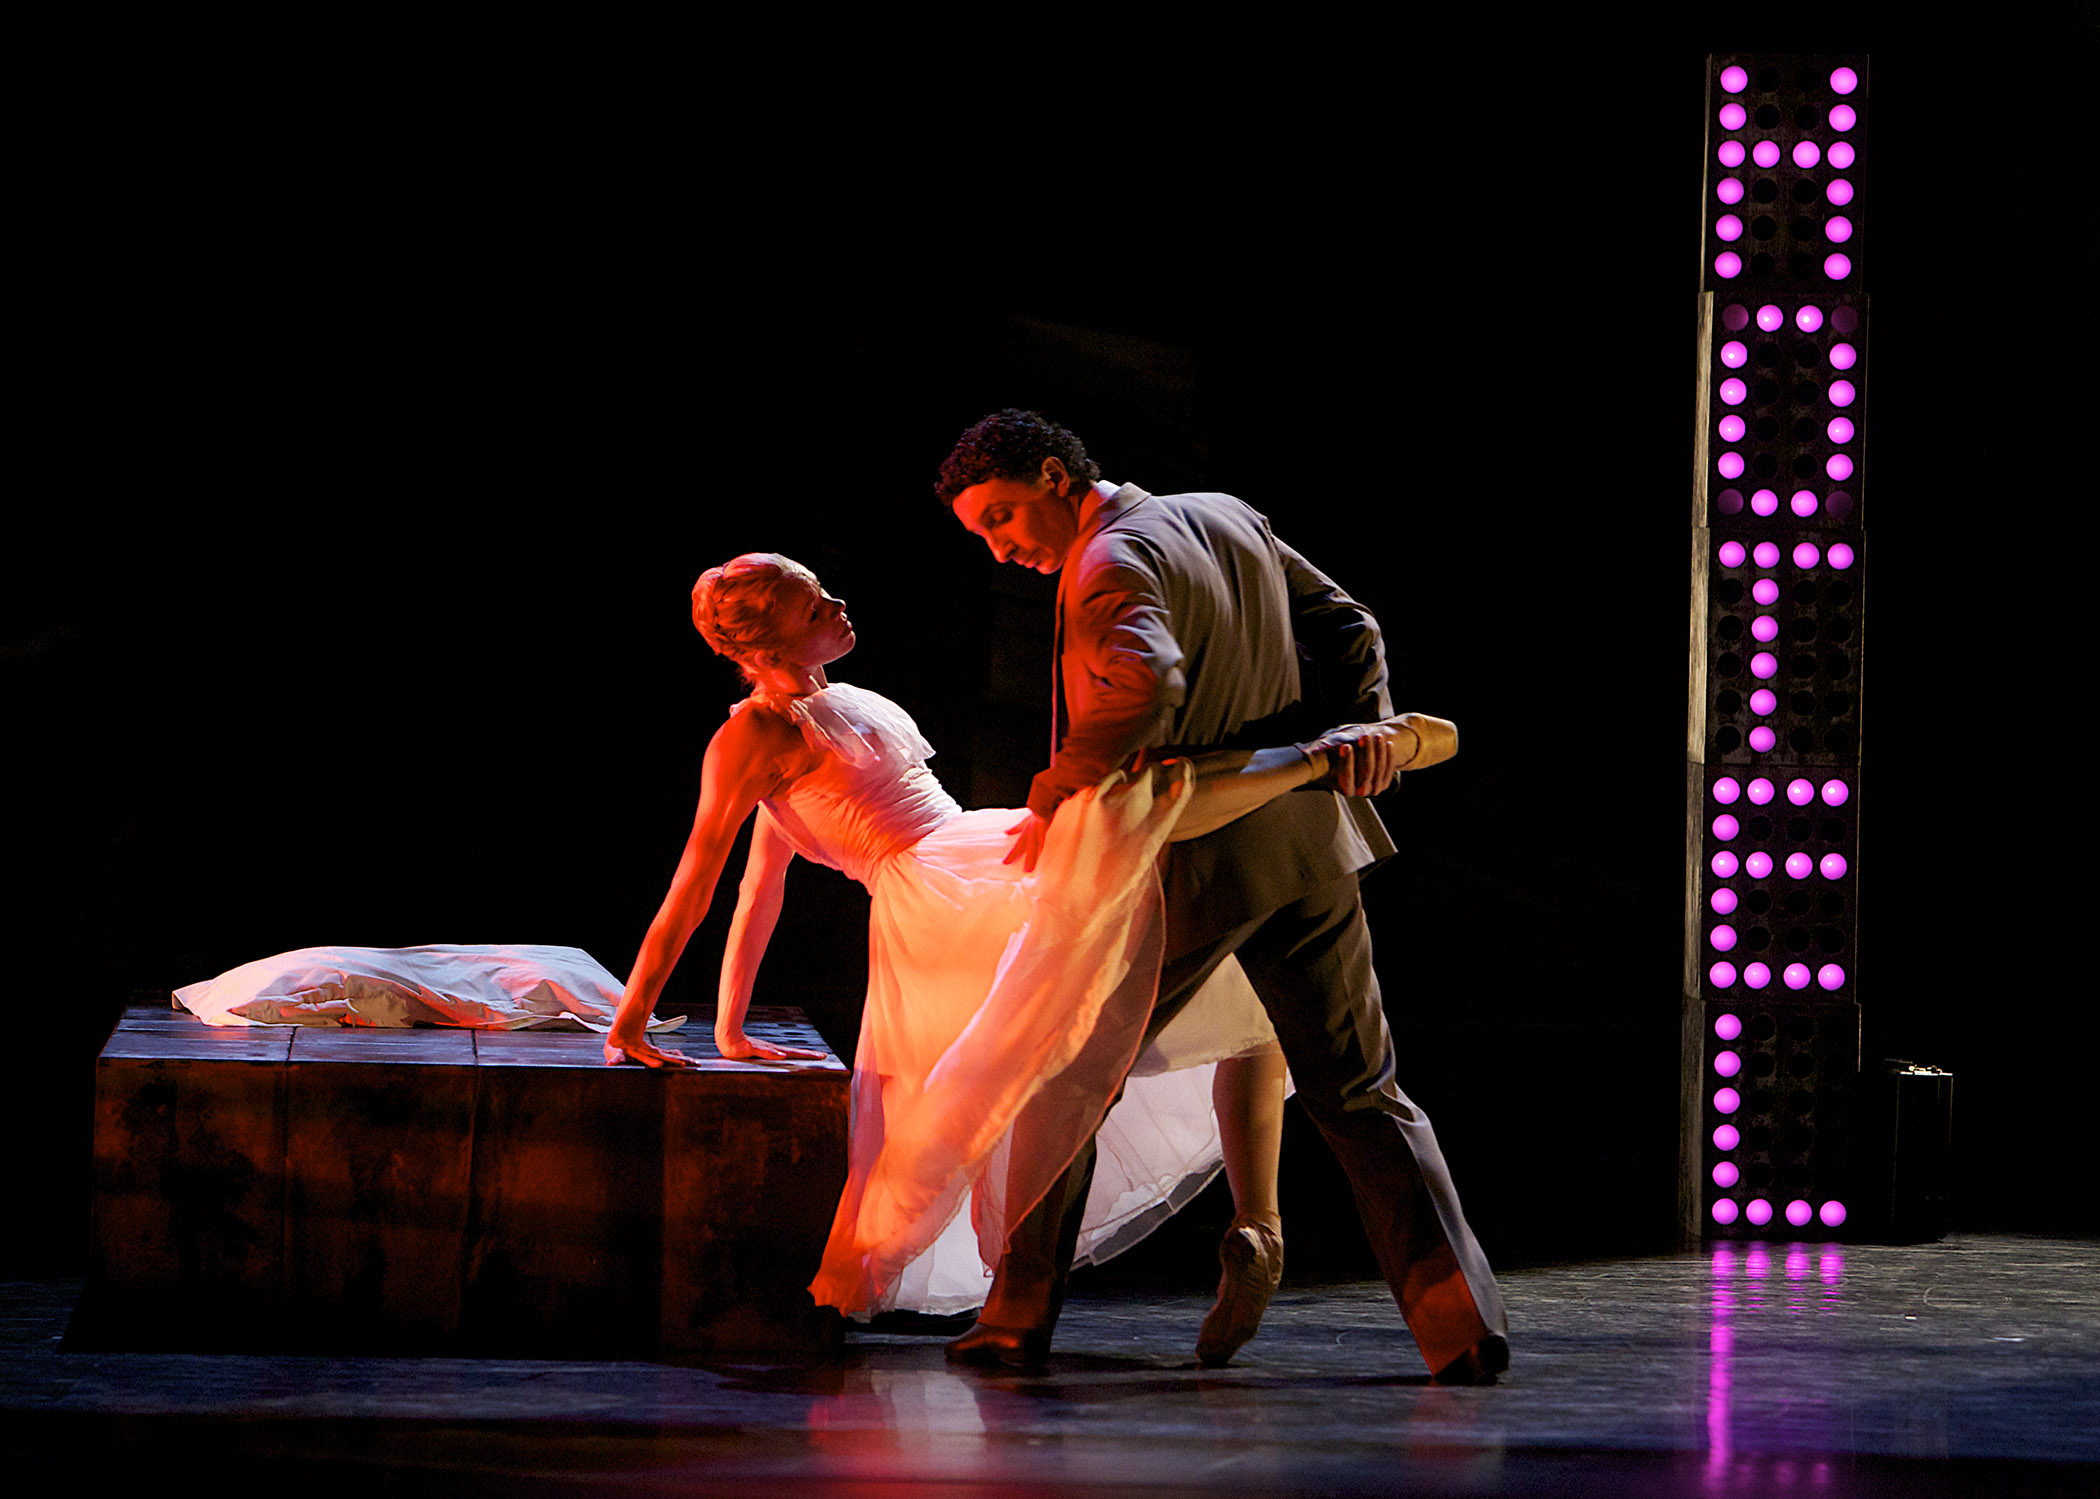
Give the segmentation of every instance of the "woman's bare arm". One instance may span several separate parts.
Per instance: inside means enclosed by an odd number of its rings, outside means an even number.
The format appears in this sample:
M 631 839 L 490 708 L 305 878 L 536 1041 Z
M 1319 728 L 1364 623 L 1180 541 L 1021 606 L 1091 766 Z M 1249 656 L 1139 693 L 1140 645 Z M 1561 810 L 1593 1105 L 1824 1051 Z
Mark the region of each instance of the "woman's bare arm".
M 641 945 L 604 1048 L 608 1065 L 631 1059 L 651 1066 L 686 1065 L 685 1059 L 656 1048 L 646 1037 L 646 1022 L 687 941 L 708 910 L 738 828 L 759 801 L 801 774 L 809 755 L 798 731 L 774 714 L 755 707 L 735 715 L 718 731 L 707 750 L 695 820 L 670 888 Z
M 758 970 L 783 907 L 785 875 L 795 853 L 769 817 L 761 815 L 755 820 L 750 848 L 721 968 L 714 1033 L 717 1049 L 723 1058 L 775 1060 L 822 1059 L 823 1053 L 804 1049 L 780 1047 L 746 1036 L 744 1023 Z

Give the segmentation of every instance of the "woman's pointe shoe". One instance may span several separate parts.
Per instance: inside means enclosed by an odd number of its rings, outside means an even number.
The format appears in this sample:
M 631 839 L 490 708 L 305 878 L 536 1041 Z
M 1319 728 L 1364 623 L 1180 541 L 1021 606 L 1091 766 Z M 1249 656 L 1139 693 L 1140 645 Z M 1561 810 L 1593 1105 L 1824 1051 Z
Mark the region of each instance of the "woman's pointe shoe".
M 1222 1273 L 1215 1304 L 1201 1326 L 1197 1348 L 1200 1363 L 1206 1367 L 1224 1366 L 1255 1333 L 1268 1303 L 1281 1281 L 1284 1249 L 1279 1227 L 1264 1218 L 1235 1217 L 1218 1248 Z

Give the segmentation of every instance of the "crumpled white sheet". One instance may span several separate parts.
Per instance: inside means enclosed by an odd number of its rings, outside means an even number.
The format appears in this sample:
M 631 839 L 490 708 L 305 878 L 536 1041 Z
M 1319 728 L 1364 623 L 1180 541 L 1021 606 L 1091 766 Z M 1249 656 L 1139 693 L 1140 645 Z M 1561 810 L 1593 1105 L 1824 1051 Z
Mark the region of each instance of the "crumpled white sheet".
M 326 946 L 300 949 L 249 962 L 212 978 L 174 991 L 174 1000 L 210 1025 L 227 1026 L 275 1024 L 407 1027 L 419 1024 L 488 1029 L 549 1028 L 608 1031 L 624 985 L 582 950 L 568 946 L 433 945 L 394 949 Z M 649 1021 L 651 1031 L 682 1026 L 685 1016 Z

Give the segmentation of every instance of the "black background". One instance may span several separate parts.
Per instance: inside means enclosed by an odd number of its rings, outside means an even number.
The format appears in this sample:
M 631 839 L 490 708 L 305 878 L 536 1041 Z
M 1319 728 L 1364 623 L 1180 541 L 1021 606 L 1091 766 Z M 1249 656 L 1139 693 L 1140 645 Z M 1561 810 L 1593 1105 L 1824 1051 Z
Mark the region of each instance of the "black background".
M 932 473 L 962 427 L 996 406 L 1039 406 L 1082 433 L 1112 480 L 1236 492 L 1380 615 L 1401 703 L 1459 720 L 1465 753 L 1387 802 L 1404 853 L 1365 886 L 1406 1088 L 1431 1112 L 1488 1250 L 1502 1261 L 1668 1248 L 1674 1215 L 1688 505 L 1705 53 L 1720 47 L 1870 51 L 1874 321 L 1859 980 L 1870 1056 L 1917 1056 L 1956 1072 L 1960 1226 L 2092 1232 L 2075 1145 L 2088 1086 L 2075 884 L 2085 818 L 2058 716 L 2075 711 L 2059 617 L 2092 484 L 2073 467 L 2090 389 L 2089 5 L 1932 31 L 1840 9 L 1811 22 L 1537 34 L 1497 11 L 1434 32 L 1039 33 L 1016 43 L 878 34 L 734 41 L 709 35 L 82 38 L 52 53 L 56 94 L 29 216 L 31 364 L 5 567 L 6 924 L 17 1038 L 5 1118 L 30 1231 L 7 1246 L 11 1268 L 82 1263 L 93 1058 L 120 1007 L 268 953 L 318 943 L 539 942 L 582 946 L 623 976 L 680 851 L 706 742 L 740 688 L 689 628 L 686 593 L 701 568 L 756 547 L 801 557 L 850 603 L 863 644 L 836 672 L 911 706 L 965 804 L 1016 804 L 1045 749 L 1049 581 L 994 565 L 929 497 Z M 864 965 L 864 896 L 840 876 L 799 865 L 759 999 L 803 1004 L 849 1056 Z M 1284 1173 L 1295 1264 L 1359 1265 L 1342 1182 L 1295 1118 Z M 697 934 L 662 1008 L 711 1004 L 726 910 Z

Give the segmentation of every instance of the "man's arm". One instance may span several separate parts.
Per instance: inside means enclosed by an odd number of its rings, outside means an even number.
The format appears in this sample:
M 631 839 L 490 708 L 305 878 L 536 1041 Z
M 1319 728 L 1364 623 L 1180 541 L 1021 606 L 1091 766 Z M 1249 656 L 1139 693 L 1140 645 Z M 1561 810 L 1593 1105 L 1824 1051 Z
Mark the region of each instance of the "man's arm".
M 1302 556 L 1278 539 L 1275 546 L 1282 561 L 1291 602 L 1293 632 L 1298 646 L 1302 681 L 1301 700 L 1309 719 L 1320 729 L 1336 723 L 1380 721 L 1392 715 L 1388 671 L 1380 628 L 1375 616 Z
M 1186 692 L 1185 656 L 1174 635 L 1172 618 L 1157 580 L 1136 565 L 1101 566 L 1070 580 L 1064 629 L 1063 684 L 1067 710 L 1067 730 L 1050 766 L 1034 778 L 1027 805 L 1038 818 L 1047 820 L 1066 797 L 1099 781 L 1152 741 L 1162 717 L 1182 702 Z

